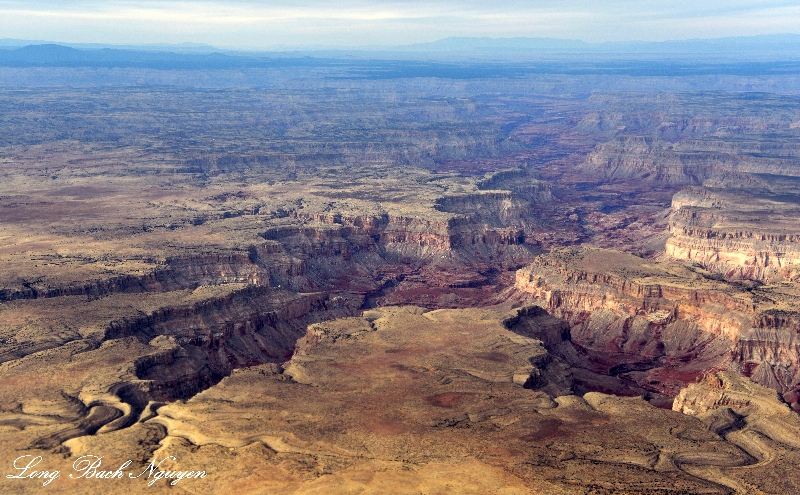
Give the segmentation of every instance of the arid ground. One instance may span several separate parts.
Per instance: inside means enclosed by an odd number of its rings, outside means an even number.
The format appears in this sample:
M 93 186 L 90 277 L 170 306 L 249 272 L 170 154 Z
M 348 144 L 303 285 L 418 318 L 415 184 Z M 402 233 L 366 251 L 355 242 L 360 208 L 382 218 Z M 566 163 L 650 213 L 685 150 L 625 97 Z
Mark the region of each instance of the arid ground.
M 783 494 L 800 493 L 800 155 L 800 93 L 786 77 L 528 74 L 466 78 L 444 75 L 406 77 L 344 65 L 243 72 L 242 82 L 215 87 L 180 83 L 186 78 L 236 81 L 236 73 L 116 70 L 102 76 L 131 83 L 96 84 L 99 72 L 47 69 L 56 83 L 18 86 L 34 69 L 0 69 L 0 437 L 0 493 L 397 494 Z

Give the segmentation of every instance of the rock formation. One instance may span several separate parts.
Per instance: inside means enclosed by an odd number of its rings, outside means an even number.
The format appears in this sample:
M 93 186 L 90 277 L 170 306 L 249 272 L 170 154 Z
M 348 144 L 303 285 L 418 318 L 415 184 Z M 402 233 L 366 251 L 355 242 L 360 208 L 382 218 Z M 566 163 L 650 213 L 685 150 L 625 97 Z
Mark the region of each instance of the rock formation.
M 756 280 L 769 283 L 800 278 L 800 210 L 791 192 L 769 192 L 735 191 L 695 187 L 682 190 L 674 196 L 669 228 L 673 235 L 666 243 L 665 257 L 673 259 L 691 261 L 728 279 L 743 279 Z
M 128 460 L 141 471 L 153 457 L 177 456 L 177 466 L 205 470 L 209 477 L 146 488 L 155 493 L 643 493 L 797 493 L 795 419 L 800 397 L 796 182 L 800 115 L 786 97 L 684 93 L 532 95 L 526 78 L 468 82 L 351 80 L 350 66 L 242 90 L 52 90 L 0 93 L 5 113 L 0 120 L 0 448 L 0 466 L 27 452 L 63 469 L 84 454 L 98 453 L 111 470 Z M 52 487 L 3 481 L 2 493 L 95 493 L 106 488 L 63 476 Z M 124 480 L 114 490 L 141 493 L 142 480 Z
M 572 364 L 596 374 L 617 376 L 622 381 L 614 391 L 638 393 L 644 390 L 669 398 L 674 397 L 682 386 L 708 371 L 731 369 L 781 393 L 792 403 L 796 402 L 800 366 L 797 333 L 800 322 L 796 309 L 799 294 L 794 286 L 766 286 L 722 281 L 704 270 L 687 265 L 646 260 L 626 253 L 590 248 L 564 248 L 538 257 L 532 265 L 518 271 L 515 288 L 522 300 L 528 297 L 540 303 L 551 315 L 569 321 L 572 350 L 560 351 Z M 592 376 L 587 379 L 587 389 L 607 386 L 608 380 Z

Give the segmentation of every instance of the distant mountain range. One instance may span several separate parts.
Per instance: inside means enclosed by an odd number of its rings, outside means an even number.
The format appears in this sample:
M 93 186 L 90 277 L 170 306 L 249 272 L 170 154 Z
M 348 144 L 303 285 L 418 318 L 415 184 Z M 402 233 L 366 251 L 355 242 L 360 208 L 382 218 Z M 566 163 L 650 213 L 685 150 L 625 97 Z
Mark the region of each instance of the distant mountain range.
M 207 53 L 219 51 L 219 49 L 207 44 L 199 43 L 163 44 L 122 45 L 90 43 L 70 43 L 40 40 L 22 40 L 18 39 L 2 38 L 0 41 L 0 50 L 20 48 L 32 45 L 59 45 L 72 48 L 86 50 L 113 49 L 124 50 L 147 51 L 165 51 L 179 53 Z
M 791 58 L 800 58 L 800 34 L 775 34 L 754 36 L 680 40 L 652 42 L 644 41 L 606 42 L 595 43 L 578 40 L 549 38 L 526 38 L 452 37 L 430 42 L 394 46 L 382 45 L 360 46 L 281 46 L 257 50 L 234 50 L 217 48 L 211 45 L 200 43 L 128 45 L 98 44 L 82 44 L 35 40 L 0 39 L 0 50 L 17 49 L 33 45 L 56 45 L 82 50 L 118 50 L 148 52 L 161 52 L 203 54 L 216 53 L 242 54 L 286 52 L 321 52 L 330 53 L 341 52 L 396 53 L 419 52 L 472 52 L 477 54 L 492 52 L 508 52 L 533 54 L 540 53 L 568 53 L 572 54 L 589 53 L 663 55 L 696 54 L 722 55 L 763 54 L 785 55 Z
M 198 44 L 125 46 L 97 45 L 74 45 L 6 39 L 0 40 L 0 67 L 119 67 L 165 69 L 233 69 L 299 66 L 340 66 L 344 63 L 352 70 L 374 72 L 374 63 L 368 61 L 383 60 L 385 74 L 408 74 L 400 77 L 434 77 L 442 71 L 464 71 L 464 64 L 482 64 L 481 71 L 497 71 L 489 66 L 494 63 L 505 64 L 501 71 L 507 76 L 509 70 L 525 73 L 608 73 L 664 74 L 711 73 L 749 74 L 766 73 L 797 73 L 800 56 L 800 34 L 655 42 L 628 42 L 590 43 L 582 41 L 546 38 L 448 38 L 433 42 L 391 47 L 334 48 L 330 47 L 252 51 L 219 50 L 209 45 Z M 715 65 L 710 70 L 702 64 Z
M 0 50 L 0 66 L 13 67 L 60 67 L 125 68 L 174 69 L 232 69 L 298 66 L 307 66 L 312 58 L 299 56 L 285 57 L 267 53 L 255 53 L 239 54 L 210 51 L 195 53 L 133 49 L 106 48 L 94 49 L 80 49 L 58 44 L 34 44 L 18 48 Z M 315 59 L 310 65 L 320 66 L 339 63 L 334 61 Z
M 79 49 L 57 44 L 33 44 L 24 47 L 4 50 L 0 50 L 0 65 L 21 67 L 30 66 L 39 67 L 46 66 L 67 67 L 90 66 L 136 67 L 169 68 L 177 68 L 181 66 L 203 68 L 213 67 L 226 62 L 233 62 L 232 57 L 220 53 L 210 52 L 201 54 L 166 51 L 150 51 L 134 49 L 103 48 L 97 49 Z
M 424 51 L 476 51 L 481 52 L 502 51 L 525 52 L 570 53 L 648 54 L 733 54 L 752 53 L 783 53 L 800 59 L 800 34 L 779 34 L 744 37 L 731 37 L 711 39 L 694 39 L 656 42 L 634 41 L 593 43 L 577 40 L 546 38 L 466 38 L 452 37 L 428 43 L 421 43 L 395 48 L 401 50 Z

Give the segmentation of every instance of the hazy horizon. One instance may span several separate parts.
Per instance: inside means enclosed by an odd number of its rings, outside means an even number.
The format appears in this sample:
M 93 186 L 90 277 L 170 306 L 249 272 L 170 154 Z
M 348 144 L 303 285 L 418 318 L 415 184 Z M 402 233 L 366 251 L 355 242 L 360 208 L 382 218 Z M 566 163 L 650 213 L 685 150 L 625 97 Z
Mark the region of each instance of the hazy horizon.
M 245 49 L 267 49 L 280 46 L 351 47 L 392 46 L 432 42 L 450 37 L 529 38 L 550 38 L 591 42 L 646 41 L 667 41 L 800 33 L 800 5 L 787 0 L 754 1 L 750 0 L 714 1 L 700 4 L 683 0 L 668 5 L 650 0 L 632 3 L 619 0 L 600 2 L 584 0 L 526 2 L 521 0 L 500 0 L 489 6 L 477 1 L 435 1 L 347 0 L 332 8 L 328 2 L 305 0 L 300 2 L 243 0 L 231 1 L 113 1 L 80 0 L 75 2 L 34 0 L 28 1 L 0 1 L 0 38 L 122 45 L 199 43 L 222 48 Z

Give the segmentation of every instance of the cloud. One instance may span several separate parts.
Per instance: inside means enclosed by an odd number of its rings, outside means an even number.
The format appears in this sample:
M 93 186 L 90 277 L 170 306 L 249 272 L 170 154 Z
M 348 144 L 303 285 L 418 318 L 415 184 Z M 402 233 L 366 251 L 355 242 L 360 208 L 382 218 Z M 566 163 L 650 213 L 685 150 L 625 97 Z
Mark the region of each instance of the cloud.
M 668 2 L 649 0 L 627 1 L 551 0 L 439 1 L 345 0 L 334 3 L 320 0 L 274 1 L 241 0 L 235 1 L 186 0 L 180 1 L 132 1 L 60 0 L 0 1 L 0 31 L 5 37 L 57 39 L 61 41 L 123 43 L 196 41 L 220 45 L 263 46 L 278 44 L 329 44 L 350 45 L 373 44 L 400 44 L 434 40 L 449 36 L 535 37 L 544 36 L 595 41 L 642 39 L 677 39 L 800 31 L 800 7 L 792 0 L 713 0 L 702 2 L 683 0 Z

